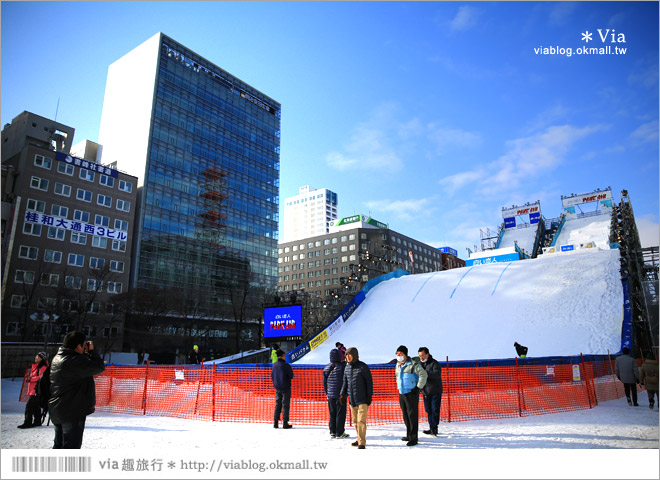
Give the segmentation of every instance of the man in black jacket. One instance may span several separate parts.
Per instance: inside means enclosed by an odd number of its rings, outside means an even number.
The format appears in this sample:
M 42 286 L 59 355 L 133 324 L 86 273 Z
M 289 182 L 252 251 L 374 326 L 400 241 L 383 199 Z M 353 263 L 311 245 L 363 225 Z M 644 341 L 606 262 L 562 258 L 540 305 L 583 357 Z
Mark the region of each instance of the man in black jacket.
M 277 360 L 273 365 L 271 374 L 274 388 L 276 389 L 276 404 L 274 414 L 274 428 L 278 428 L 280 415 L 282 415 L 283 425 L 283 429 L 289 429 L 293 427 L 289 422 L 289 416 L 291 393 L 291 385 L 294 374 L 291 366 L 285 361 L 285 352 L 279 348 L 276 352 Z
M 517 342 L 514 342 L 514 346 L 516 350 L 517 354 L 520 358 L 526 358 L 527 352 L 528 352 L 528 348 L 527 347 L 522 345 Z
M 102 373 L 105 368 L 104 363 L 95 350 L 92 342 L 87 340 L 82 332 L 77 331 L 68 333 L 52 362 L 50 379 L 51 389 L 48 407 L 55 432 L 54 449 L 80 449 L 84 432 L 86 417 L 95 411 L 95 384 L 93 376 Z
M 428 435 L 437 436 L 440 416 L 440 411 L 443 388 L 441 374 L 441 367 L 438 361 L 433 358 L 427 347 L 420 347 L 418 350 L 420 360 L 420 364 L 427 374 L 427 381 L 422 390 L 425 410 L 427 414 L 429 425 L 429 430 L 424 430 L 423 433 Z
M 359 449 L 365 449 L 366 441 L 366 421 L 368 409 L 372 402 L 373 392 L 373 379 L 368 365 L 359 360 L 358 350 L 353 346 L 346 351 L 346 364 L 340 395 L 340 401 L 345 403 L 347 394 L 350 400 L 350 407 L 358 438 L 359 439 L 351 444 Z

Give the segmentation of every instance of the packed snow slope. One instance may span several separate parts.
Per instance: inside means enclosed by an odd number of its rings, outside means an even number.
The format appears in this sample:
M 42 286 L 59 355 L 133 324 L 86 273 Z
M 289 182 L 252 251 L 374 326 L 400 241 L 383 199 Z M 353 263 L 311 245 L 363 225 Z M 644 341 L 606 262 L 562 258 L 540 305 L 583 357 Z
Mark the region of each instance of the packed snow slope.
M 536 259 L 481 265 L 425 274 L 409 275 L 383 282 L 368 292 L 365 300 L 345 323 L 323 343 L 299 360 L 297 364 L 324 364 L 328 362 L 330 351 L 339 340 L 347 347 L 358 347 L 360 360 L 370 364 L 387 363 L 393 359 L 398 346 L 404 344 L 414 356 L 420 346 L 427 346 L 436 359 L 465 360 L 515 358 L 513 343 L 517 341 L 529 348 L 528 357 L 613 353 L 620 350 L 623 296 L 619 270 L 619 249 L 543 255 Z
M 539 227 L 538 223 L 524 228 L 516 228 L 506 229 L 503 234 L 500 243 L 499 248 L 513 247 L 515 242 L 517 242 L 518 246 L 531 256 L 533 251 L 536 235 Z
M 562 245 L 573 244 L 577 246 L 593 241 L 600 248 L 608 248 L 609 244 L 609 237 L 611 218 L 610 214 L 602 214 L 602 215 L 572 219 L 570 218 L 566 220 L 555 241 L 555 245 Z

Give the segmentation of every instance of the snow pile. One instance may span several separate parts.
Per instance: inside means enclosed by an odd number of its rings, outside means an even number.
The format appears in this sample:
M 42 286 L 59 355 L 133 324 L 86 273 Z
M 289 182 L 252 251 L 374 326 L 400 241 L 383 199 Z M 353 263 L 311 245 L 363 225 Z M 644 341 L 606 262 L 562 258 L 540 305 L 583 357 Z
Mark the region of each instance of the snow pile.
M 609 248 L 609 238 L 611 218 L 609 214 L 602 214 L 602 215 L 580 218 L 574 218 L 568 217 L 559 233 L 554 245 L 558 246 L 572 244 L 577 246 L 591 242 L 595 242 L 596 246 L 603 249 Z
M 415 354 L 419 346 L 426 346 L 437 359 L 461 360 L 507 358 L 515 357 L 514 340 L 529 347 L 529 356 L 567 356 L 581 353 L 602 354 L 620 351 L 623 295 L 619 271 L 619 250 L 605 250 L 542 256 L 536 259 L 476 266 L 418 275 L 409 275 L 381 283 L 368 293 L 366 299 L 341 328 L 315 349 L 300 359 L 299 364 L 324 364 L 328 362 L 329 352 L 338 340 L 348 347 L 358 347 L 360 359 L 368 363 L 386 363 L 393 359 L 398 346 L 403 343 Z

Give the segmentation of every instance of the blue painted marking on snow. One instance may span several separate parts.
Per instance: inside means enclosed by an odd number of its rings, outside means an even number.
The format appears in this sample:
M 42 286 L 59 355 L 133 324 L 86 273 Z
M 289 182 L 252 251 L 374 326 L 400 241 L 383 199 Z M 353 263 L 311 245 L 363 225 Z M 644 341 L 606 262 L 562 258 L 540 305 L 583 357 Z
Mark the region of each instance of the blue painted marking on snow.
M 491 294 L 491 296 L 494 294 L 501 279 L 504 273 L 509 267 L 512 263 L 508 263 L 507 265 L 502 271 L 497 281 Z
M 411 301 L 412 304 L 414 302 L 416 298 L 425 286 L 428 281 L 439 272 L 435 272 L 428 278 L 427 279 L 422 285 Z
M 473 265 L 461 278 L 456 286 L 452 292 L 450 296 L 450 299 L 452 299 L 458 287 L 467 274 L 475 267 Z

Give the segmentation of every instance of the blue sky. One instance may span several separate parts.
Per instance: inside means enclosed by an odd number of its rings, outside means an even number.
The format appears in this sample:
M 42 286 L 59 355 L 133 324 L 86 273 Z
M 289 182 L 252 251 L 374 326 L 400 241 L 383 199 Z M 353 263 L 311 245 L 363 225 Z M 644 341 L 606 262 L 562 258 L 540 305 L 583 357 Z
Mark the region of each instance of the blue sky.
M 435 246 L 452 246 L 466 259 L 466 249 L 480 243 L 479 229 L 495 228 L 502 222 L 501 208 L 540 200 L 542 212 L 547 219 L 560 216 L 562 196 L 611 186 L 617 202 L 621 190 L 628 189 L 645 245 L 658 245 L 658 116 L 658 2 L 95 2 L 1 2 L 1 119 L 3 126 L 24 110 L 58 120 L 76 129 L 75 141 L 97 140 L 108 65 L 160 30 L 282 104 L 281 180 L 280 200 L 298 193 L 298 187 L 306 184 L 338 192 L 340 217 L 362 212 L 389 224 L 392 229 Z M 625 47 L 625 55 L 579 55 L 578 47 Z M 573 56 L 536 53 L 551 48 L 573 50 Z M 590 31 L 591 42 L 582 39 Z

